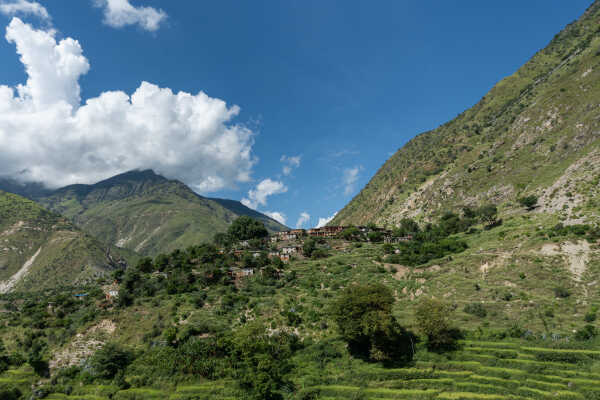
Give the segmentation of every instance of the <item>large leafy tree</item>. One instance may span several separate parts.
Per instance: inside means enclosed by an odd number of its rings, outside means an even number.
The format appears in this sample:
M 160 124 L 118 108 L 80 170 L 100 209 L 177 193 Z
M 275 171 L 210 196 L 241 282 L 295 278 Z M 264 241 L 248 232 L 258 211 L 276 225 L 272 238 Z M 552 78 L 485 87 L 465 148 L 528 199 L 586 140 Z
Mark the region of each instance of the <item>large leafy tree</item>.
M 380 284 L 370 284 L 366 285 L 354 285 L 344 289 L 334 302 L 332 308 L 333 317 L 344 340 L 348 343 L 349 349 L 353 355 L 375 361 L 381 361 L 395 363 L 410 361 L 413 355 L 412 340 L 411 334 L 401 327 L 392 314 L 394 299 L 390 289 Z
M 233 338 L 233 350 L 231 356 L 234 367 L 234 375 L 240 386 L 244 391 L 248 399 L 265 400 L 281 399 L 280 389 L 287 383 L 286 376 L 292 369 L 292 365 L 289 360 L 298 346 L 298 339 L 295 335 L 282 331 L 273 332 L 269 333 L 261 323 L 253 322 L 236 332 Z
M 233 221 L 233 223 L 229 227 L 227 232 L 230 237 L 236 240 L 247 240 L 267 237 L 269 234 L 263 223 L 252 218 L 247 216 L 242 216 Z
M 461 335 L 459 330 L 451 326 L 452 307 L 448 304 L 436 299 L 422 299 L 415 310 L 415 316 L 420 330 L 427 338 L 427 346 L 430 350 L 435 351 L 453 350 L 456 346 L 457 342 Z

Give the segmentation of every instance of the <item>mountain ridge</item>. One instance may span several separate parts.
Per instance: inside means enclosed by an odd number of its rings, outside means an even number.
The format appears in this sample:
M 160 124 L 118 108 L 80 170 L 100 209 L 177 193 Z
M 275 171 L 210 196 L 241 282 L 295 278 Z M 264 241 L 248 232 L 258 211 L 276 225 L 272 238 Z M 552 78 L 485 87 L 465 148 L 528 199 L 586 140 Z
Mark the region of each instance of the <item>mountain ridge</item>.
M 48 195 L 34 199 L 48 209 L 63 215 L 73 221 L 77 226 L 111 244 L 137 252 L 143 255 L 152 255 L 208 241 L 216 232 L 224 232 L 229 224 L 240 215 L 248 215 L 260 220 L 272 232 L 288 229 L 271 218 L 244 206 L 235 200 L 213 199 L 197 194 L 182 182 L 168 179 L 150 170 L 133 170 L 112 177 L 91 185 L 80 184 L 72 185 L 57 189 Z
M 597 83 L 600 70 L 600 29 L 596 21 L 600 13 L 600 3 L 596 0 L 578 21 L 570 24 L 553 38 L 551 42 L 512 75 L 500 81 L 476 104 L 436 129 L 417 135 L 386 161 L 369 182 L 331 221 L 329 225 L 365 224 L 369 222 L 395 227 L 404 217 L 428 219 L 445 211 L 486 202 L 514 204 L 520 196 L 536 195 L 543 201 L 540 210 L 557 209 L 567 204 L 569 210 L 564 217 L 570 218 L 572 211 L 579 203 L 576 194 L 585 189 L 572 186 L 553 187 L 559 181 L 586 181 L 589 185 L 598 171 L 596 164 L 600 131 L 598 113 L 600 88 Z M 568 168 L 578 164 L 593 164 L 585 179 L 576 168 Z M 559 202 L 552 199 L 570 197 L 573 201 Z

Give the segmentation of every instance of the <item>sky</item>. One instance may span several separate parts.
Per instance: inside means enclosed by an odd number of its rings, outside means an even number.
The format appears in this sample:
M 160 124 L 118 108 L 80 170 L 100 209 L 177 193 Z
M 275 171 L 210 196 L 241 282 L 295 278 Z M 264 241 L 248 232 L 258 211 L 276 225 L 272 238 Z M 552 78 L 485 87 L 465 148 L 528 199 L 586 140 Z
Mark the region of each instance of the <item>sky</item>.
M 236 199 L 293 227 L 310 227 L 324 223 L 349 202 L 396 150 L 419 133 L 435 128 L 475 104 L 498 81 L 514 72 L 589 6 L 592 0 L 507 0 L 496 2 L 473 0 L 341 1 L 325 0 L 247 1 L 87 0 L 0 0 L 0 28 L 5 32 L 0 44 L 0 174 L 57 187 L 75 183 L 92 183 L 129 170 L 150 168 L 170 178 L 181 180 L 204 196 Z

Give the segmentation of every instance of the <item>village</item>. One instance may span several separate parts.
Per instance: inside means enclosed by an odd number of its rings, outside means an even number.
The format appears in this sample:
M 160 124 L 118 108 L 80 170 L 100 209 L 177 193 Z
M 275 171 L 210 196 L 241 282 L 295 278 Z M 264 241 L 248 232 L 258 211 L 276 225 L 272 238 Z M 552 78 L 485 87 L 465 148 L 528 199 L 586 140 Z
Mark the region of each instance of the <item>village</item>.
M 233 253 L 242 262 L 240 267 L 233 268 L 231 273 L 235 280 L 240 278 L 253 275 L 256 269 L 243 263 L 243 257 L 248 254 L 255 258 L 264 257 L 265 252 L 269 260 L 279 260 L 284 264 L 288 264 L 293 259 L 300 259 L 309 258 L 315 254 L 305 254 L 305 245 L 309 240 L 319 250 L 319 254 L 324 254 L 331 249 L 341 251 L 349 247 L 350 242 L 379 242 L 393 244 L 411 240 L 411 236 L 396 237 L 391 230 L 370 226 L 358 226 L 354 227 L 338 226 L 326 226 L 310 229 L 294 229 L 275 233 L 262 240 L 248 240 L 240 241 L 234 246 Z

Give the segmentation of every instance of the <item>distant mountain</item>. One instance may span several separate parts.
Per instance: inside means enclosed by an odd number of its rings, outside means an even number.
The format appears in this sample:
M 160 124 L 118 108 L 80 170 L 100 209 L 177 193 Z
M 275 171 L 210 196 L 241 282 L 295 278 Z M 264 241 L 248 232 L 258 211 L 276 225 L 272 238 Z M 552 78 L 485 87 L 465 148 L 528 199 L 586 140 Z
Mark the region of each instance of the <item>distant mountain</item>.
M 41 183 L 28 183 L 20 182 L 12 178 L 0 176 L 0 190 L 10 193 L 16 194 L 24 197 L 29 199 L 33 199 L 43 197 L 51 194 L 52 190 L 47 188 Z
M 104 244 L 78 229 L 64 217 L 46 210 L 36 203 L 21 196 L 0 191 L 0 294 L 15 290 L 37 290 L 85 283 L 124 266 L 120 261 L 129 258 L 127 253 Z
M 219 204 L 237 215 L 242 216 L 242 215 L 251 217 L 258 220 L 262 222 L 268 230 L 272 232 L 276 232 L 289 229 L 277 221 L 255 210 L 249 208 L 238 201 L 225 199 L 213 198 L 208 198 L 211 200 Z
M 462 205 L 476 205 L 489 202 L 510 207 L 518 206 L 517 199 L 531 194 L 540 198 L 538 212 L 555 214 L 565 221 L 576 219 L 595 220 L 599 199 L 598 181 L 600 173 L 600 31 L 598 22 L 600 17 L 600 2 L 596 1 L 579 20 L 569 25 L 513 75 L 502 80 L 474 106 L 440 127 L 417 136 L 396 152 L 381 168 L 361 192 L 341 210 L 330 224 L 365 224 L 369 222 L 391 226 L 396 225 L 402 218 L 409 217 L 428 219 L 449 210 L 459 210 Z
M 48 209 L 66 216 L 76 225 L 90 234 L 116 246 L 129 249 L 143 255 L 155 255 L 207 241 L 217 232 L 224 232 L 232 221 L 241 215 L 249 215 L 262 221 L 270 231 L 276 232 L 287 228 L 269 217 L 247 208 L 237 201 L 205 198 L 197 194 L 180 181 L 167 179 L 149 170 L 127 172 L 92 185 L 75 184 L 58 189 L 50 194 L 34 199 Z

